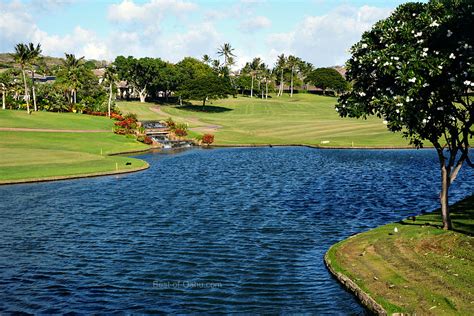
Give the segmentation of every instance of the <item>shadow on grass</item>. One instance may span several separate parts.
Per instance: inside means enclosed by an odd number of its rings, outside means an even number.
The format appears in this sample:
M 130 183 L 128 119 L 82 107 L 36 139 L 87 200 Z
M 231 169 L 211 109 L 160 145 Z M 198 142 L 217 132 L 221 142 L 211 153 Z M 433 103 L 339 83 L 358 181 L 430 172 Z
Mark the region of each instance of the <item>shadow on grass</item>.
M 453 231 L 459 232 L 467 235 L 474 236 L 474 195 L 473 195 L 451 206 L 450 207 L 450 213 L 453 225 Z M 414 217 L 410 217 L 399 222 L 400 224 L 404 225 L 427 226 L 431 226 L 439 228 L 443 228 L 440 208 L 432 212 L 420 215 Z
M 181 110 L 194 112 L 215 113 L 220 113 L 232 111 L 233 109 L 228 108 L 219 106 L 207 106 L 209 105 L 203 106 L 197 105 L 193 105 L 185 104 L 187 105 L 177 106 L 176 108 Z

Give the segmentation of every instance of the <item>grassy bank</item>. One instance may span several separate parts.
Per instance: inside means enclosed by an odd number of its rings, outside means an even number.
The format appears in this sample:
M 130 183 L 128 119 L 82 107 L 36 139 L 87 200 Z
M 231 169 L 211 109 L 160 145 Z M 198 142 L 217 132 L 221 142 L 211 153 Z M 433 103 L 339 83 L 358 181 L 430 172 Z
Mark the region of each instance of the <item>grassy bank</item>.
M 456 231 L 444 231 L 439 228 L 442 223 L 439 210 L 432 213 L 417 216 L 415 221 L 409 219 L 396 223 L 386 225 L 357 235 L 334 245 L 328 252 L 327 257 L 335 271 L 348 277 L 373 298 L 390 314 L 396 312 L 426 315 L 474 315 L 474 237 L 474 195 L 458 203 L 451 208 L 454 227 Z M 397 228 L 398 232 L 393 231 Z
M 368 120 L 346 119 L 340 118 L 334 108 L 336 98 L 319 96 L 308 94 L 299 94 L 291 98 L 285 96 L 278 98 L 274 96 L 270 99 L 264 100 L 258 98 L 238 97 L 215 101 L 210 105 L 202 108 L 197 101 L 195 106 L 173 106 L 165 105 L 158 108 L 157 104 L 133 102 L 119 102 L 119 106 L 122 111 L 137 113 L 139 118 L 143 120 L 164 119 L 171 117 L 176 121 L 189 123 L 193 131 L 200 133 L 209 132 L 216 135 L 216 144 L 223 145 L 262 144 L 297 144 L 345 147 L 401 147 L 408 146 L 408 142 L 399 135 L 388 132 L 381 119 L 373 118 Z
M 147 166 L 146 162 L 138 159 L 116 156 L 109 156 L 110 153 L 145 150 L 149 147 L 124 136 L 115 135 L 111 131 L 113 123 L 110 119 L 70 113 L 66 114 L 39 112 L 29 115 L 22 111 L 7 111 L 0 111 L 0 128 L 26 128 L 68 130 L 110 130 L 109 132 L 84 132 L 79 133 L 49 132 L 0 131 L 0 183 L 22 180 L 45 179 L 62 176 L 70 176 L 114 172 L 123 172 L 143 168 Z

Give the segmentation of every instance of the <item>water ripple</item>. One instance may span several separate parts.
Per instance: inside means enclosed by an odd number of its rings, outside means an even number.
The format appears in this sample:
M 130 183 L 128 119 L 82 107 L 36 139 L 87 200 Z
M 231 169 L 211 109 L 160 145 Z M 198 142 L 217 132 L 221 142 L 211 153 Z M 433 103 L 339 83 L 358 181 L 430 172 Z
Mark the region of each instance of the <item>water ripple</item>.
M 152 167 L 145 172 L 120 176 L 0 187 L 2 202 L 0 208 L 0 311 L 36 313 L 114 313 L 270 313 L 365 314 L 364 309 L 330 277 L 322 262 L 323 255 L 330 245 L 354 233 L 405 217 L 421 210 L 429 210 L 437 206 L 438 178 L 436 155 L 433 150 L 369 151 L 345 150 L 339 151 L 289 148 L 252 148 L 185 151 L 177 154 L 155 153 L 142 156 Z M 472 193 L 474 173 L 465 168 L 453 186 L 451 202 Z

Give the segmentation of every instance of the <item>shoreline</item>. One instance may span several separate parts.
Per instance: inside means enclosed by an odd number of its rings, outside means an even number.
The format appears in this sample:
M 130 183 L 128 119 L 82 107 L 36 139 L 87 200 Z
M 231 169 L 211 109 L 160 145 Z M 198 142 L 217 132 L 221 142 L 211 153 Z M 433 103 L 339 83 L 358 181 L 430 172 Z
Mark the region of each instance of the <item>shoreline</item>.
M 123 174 L 137 172 L 148 169 L 150 165 L 145 161 L 146 165 L 145 166 L 127 170 L 99 172 L 95 173 L 71 175 L 57 176 L 42 178 L 21 179 L 15 180 L 0 180 L 0 186 L 18 184 L 35 183 L 66 180 L 73 179 L 87 178 L 103 176 L 107 176 L 119 174 Z M 347 150 L 351 149 L 358 150 L 400 150 L 417 149 L 414 147 L 392 147 L 388 146 L 382 147 L 332 147 L 315 145 L 301 144 L 238 144 L 234 145 L 220 144 L 219 145 L 203 146 L 194 146 L 200 148 L 204 147 L 215 148 L 253 148 L 276 147 L 304 147 L 316 149 L 334 149 Z M 107 156 L 114 156 L 136 154 L 145 154 L 155 150 L 160 150 L 161 148 L 150 147 L 150 148 L 143 150 L 137 150 L 111 153 Z M 432 147 L 423 147 L 422 149 L 432 149 Z
M 450 231 L 442 230 L 440 208 L 395 222 L 387 223 L 352 235 L 331 245 L 324 255 L 324 263 L 329 272 L 345 290 L 354 295 L 358 302 L 371 313 L 378 315 L 387 315 L 426 314 L 436 307 L 438 312 L 450 314 L 462 313 L 473 309 L 471 301 L 452 289 L 461 286 L 458 280 L 463 280 L 469 284 L 473 281 L 463 263 L 472 260 L 466 253 L 471 253 L 472 246 L 470 242 L 474 235 L 472 231 L 473 227 L 464 218 L 471 216 L 474 205 L 474 197 L 471 193 L 450 206 L 454 229 Z M 447 271 L 441 267 L 451 265 Z M 433 275 L 431 279 L 426 279 L 425 275 Z M 451 249 L 458 249 L 457 253 L 453 254 Z M 442 283 L 442 287 L 433 286 Z M 439 304 L 448 303 L 443 306 Z

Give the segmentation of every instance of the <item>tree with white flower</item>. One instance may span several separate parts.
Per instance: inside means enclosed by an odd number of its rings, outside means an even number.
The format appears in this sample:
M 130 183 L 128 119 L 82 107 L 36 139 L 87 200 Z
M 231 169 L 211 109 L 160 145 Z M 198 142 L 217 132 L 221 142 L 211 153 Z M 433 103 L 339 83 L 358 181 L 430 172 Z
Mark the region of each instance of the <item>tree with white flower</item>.
M 440 199 L 444 229 L 453 229 L 449 213 L 448 194 L 450 186 L 457 176 L 464 163 L 474 168 L 469 156 L 470 141 L 474 135 L 474 109 L 470 95 L 474 88 L 474 33 L 471 28 L 474 23 L 474 6 L 470 0 L 449 1 L 445 0 L 432 0 L 427 3 L 409 3 L 399 6 L 390 17 L 376 23 L 370 31 L 364 33 L 361 40 L 351 48 L 352 57 L 347 63 L 347 79 L 353 82 L 352 90 L 340 97 L 336 109 L 342 117 L 366 118 L 372 114 L 382 118 L 390 131 L 399 132 L 418 148 L 422 147 L 425 142 L 430 142 L 436 150 L 439 158 L 442 181 Z

